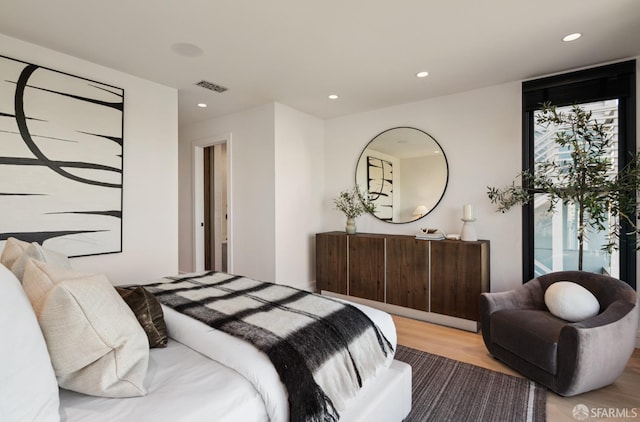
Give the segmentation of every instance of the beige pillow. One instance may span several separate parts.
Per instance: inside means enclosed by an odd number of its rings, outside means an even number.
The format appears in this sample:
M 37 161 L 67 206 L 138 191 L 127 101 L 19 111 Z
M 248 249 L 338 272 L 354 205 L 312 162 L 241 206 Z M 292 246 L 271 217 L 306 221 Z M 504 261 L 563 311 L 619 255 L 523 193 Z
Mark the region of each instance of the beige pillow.
M 58 383 L 63 388 L 91 395 L 107 397 L 129 397 L 146 395 L 143 383 L 147 369 L 149 353 L 147 337 L 135 316 L 104 275 L 82 273 L 60 268 L 31 259 L 27 263 L 24 275 L 23 286 L 33 306 L 46 342 Z
M 13 237 L 9 237 L 5 243 L 5 245 L 1 255 L 0 256 L 0 263 L 4 265 L 6 268 L 10 269 L 17 259 L 18 259 L 23 255 L 25 250 L 29 247 L 30 243 L 23 241 L 17 239 Z
M 23 277 L 26 265 L 30 258 L 43 262 L 52 264 L 59 267 L 71 269 L 71 265 L 67 256 L 61 253 L 42 247 L 38 243 L 34 242 L 28 245 L 22 254 L 15 261 L 9 269 L 15 274 L 18 279 L 22 282 Z

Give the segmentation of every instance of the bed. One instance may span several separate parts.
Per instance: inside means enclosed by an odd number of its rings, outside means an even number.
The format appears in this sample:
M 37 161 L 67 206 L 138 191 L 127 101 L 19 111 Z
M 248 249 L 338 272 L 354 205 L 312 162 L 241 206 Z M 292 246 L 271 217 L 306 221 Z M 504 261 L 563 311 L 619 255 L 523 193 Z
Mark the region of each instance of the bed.
M 166 349 L 152 349 L 147 377 L 145 381 L 148 385 L 148 395 L 138 398 L 116 399 L 89 396 L 62 389 L 60 391 L 62 421 L 76 421 L 89 420 L 93 422 L 125 420 L 148 421 L 270 421 L 263 400 L 251 382 L 234 370 L 195 351 L 171 337 Z M 395 360 L 388 369 L 364 387 L 359 396 L 348 405 L 347 410 L 339 419 L 346 421 L 401 421 L 411 409 L 411 373 L 410 366 Z M 165 307 L 165 316 L 170 334 L 186 342 L 207 343 L 200 337 L 210 329 L 206 326 Z M 395 337 L 395 330 L 382 312 L 358 305 L 363 310 L 386 326 L 388 335 Z M 231 355 L 235 350 L 227 349 Z M 231 342 L 236 339 L 228 337 Z
M 166 348 L 151 349 L 144 379 L 145 395 L 140 397 L 118 398 L 97 397 L 55 387 L 56 397 L 51 396 L 51 364 L 39 355 L 38 359 L 20 352 L 46 349 L 42 336 L 35 332 L 37 321 L 29 302 L 12 273 L 0 265 L 0 321 L 7 340 L 0 348 L 0 360 L 3 370 L 0 392 L 0 420 L 89 421 L 109 421 L 128 420 L 161 422 L 166 421 L 289 421 L 287 391 L 265 354 L 237 337 L 211 327 L 166 305 L 162 305 L 169 338 Z M 391 359 L 389 364 L 364 383 L 355 396 L 347 401 L 339 413 L 341 421 L 402 421 L 411 410 L 411 368 L 404 363 Z M 388 314 L 363 305 L 352 304 L 374 322 L 395 351 L 397 339 L 393 321 Z M 21 325 L 10 327 L 19 318 Z M 11 368 L 9 376 L 5 377 L 6 368 Z

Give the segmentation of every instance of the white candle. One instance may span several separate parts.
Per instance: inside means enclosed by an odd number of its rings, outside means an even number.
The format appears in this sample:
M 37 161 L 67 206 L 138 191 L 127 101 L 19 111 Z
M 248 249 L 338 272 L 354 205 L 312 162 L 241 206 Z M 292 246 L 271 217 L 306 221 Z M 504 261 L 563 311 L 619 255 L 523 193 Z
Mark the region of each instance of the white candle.
M 463 207 L 463 219 L 466 220 L 473 220 L 474 218 L 472 205 L 470 204 L 465 204 Z

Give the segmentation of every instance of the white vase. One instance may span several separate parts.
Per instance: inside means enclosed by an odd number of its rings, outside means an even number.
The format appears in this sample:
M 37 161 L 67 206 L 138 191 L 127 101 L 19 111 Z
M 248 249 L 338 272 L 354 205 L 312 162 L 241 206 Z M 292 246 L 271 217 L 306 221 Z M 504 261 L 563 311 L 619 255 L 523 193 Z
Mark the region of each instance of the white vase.
M 347 218 L 346 223 L 345 229 L 347 234 L 355 234 L 357 229 L 354 218 Z

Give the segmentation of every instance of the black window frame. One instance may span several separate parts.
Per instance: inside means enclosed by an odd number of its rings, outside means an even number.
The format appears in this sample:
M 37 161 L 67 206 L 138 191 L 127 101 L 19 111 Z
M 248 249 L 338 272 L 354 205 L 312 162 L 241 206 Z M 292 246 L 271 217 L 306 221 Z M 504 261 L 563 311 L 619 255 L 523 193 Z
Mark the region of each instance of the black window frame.
M 543 102 L 549 101 L 557 106 L 563 106 L 617 98 L 619 102 L 619 119 L 618 148 L 619 170 L 628 163 L 630 156 L 636 153 L 636 60 L 631 60 L 523 82 L 522 87 L 522 131 L 523 135 L 522 170 L 534 169 L 534 150 L 534 113 Z M 523 283 L 534 277 L 534 210 L 533 203 L 524 206 L 522 211 L 523 267 Z M 619 252 L 620 260 L 620 273 L 619 278 L 636 289 L 636 278 L 637 255 L 634 237 L 628 239 L 621 235 Z M 623 231 L 629 229 L 627 224 Z

